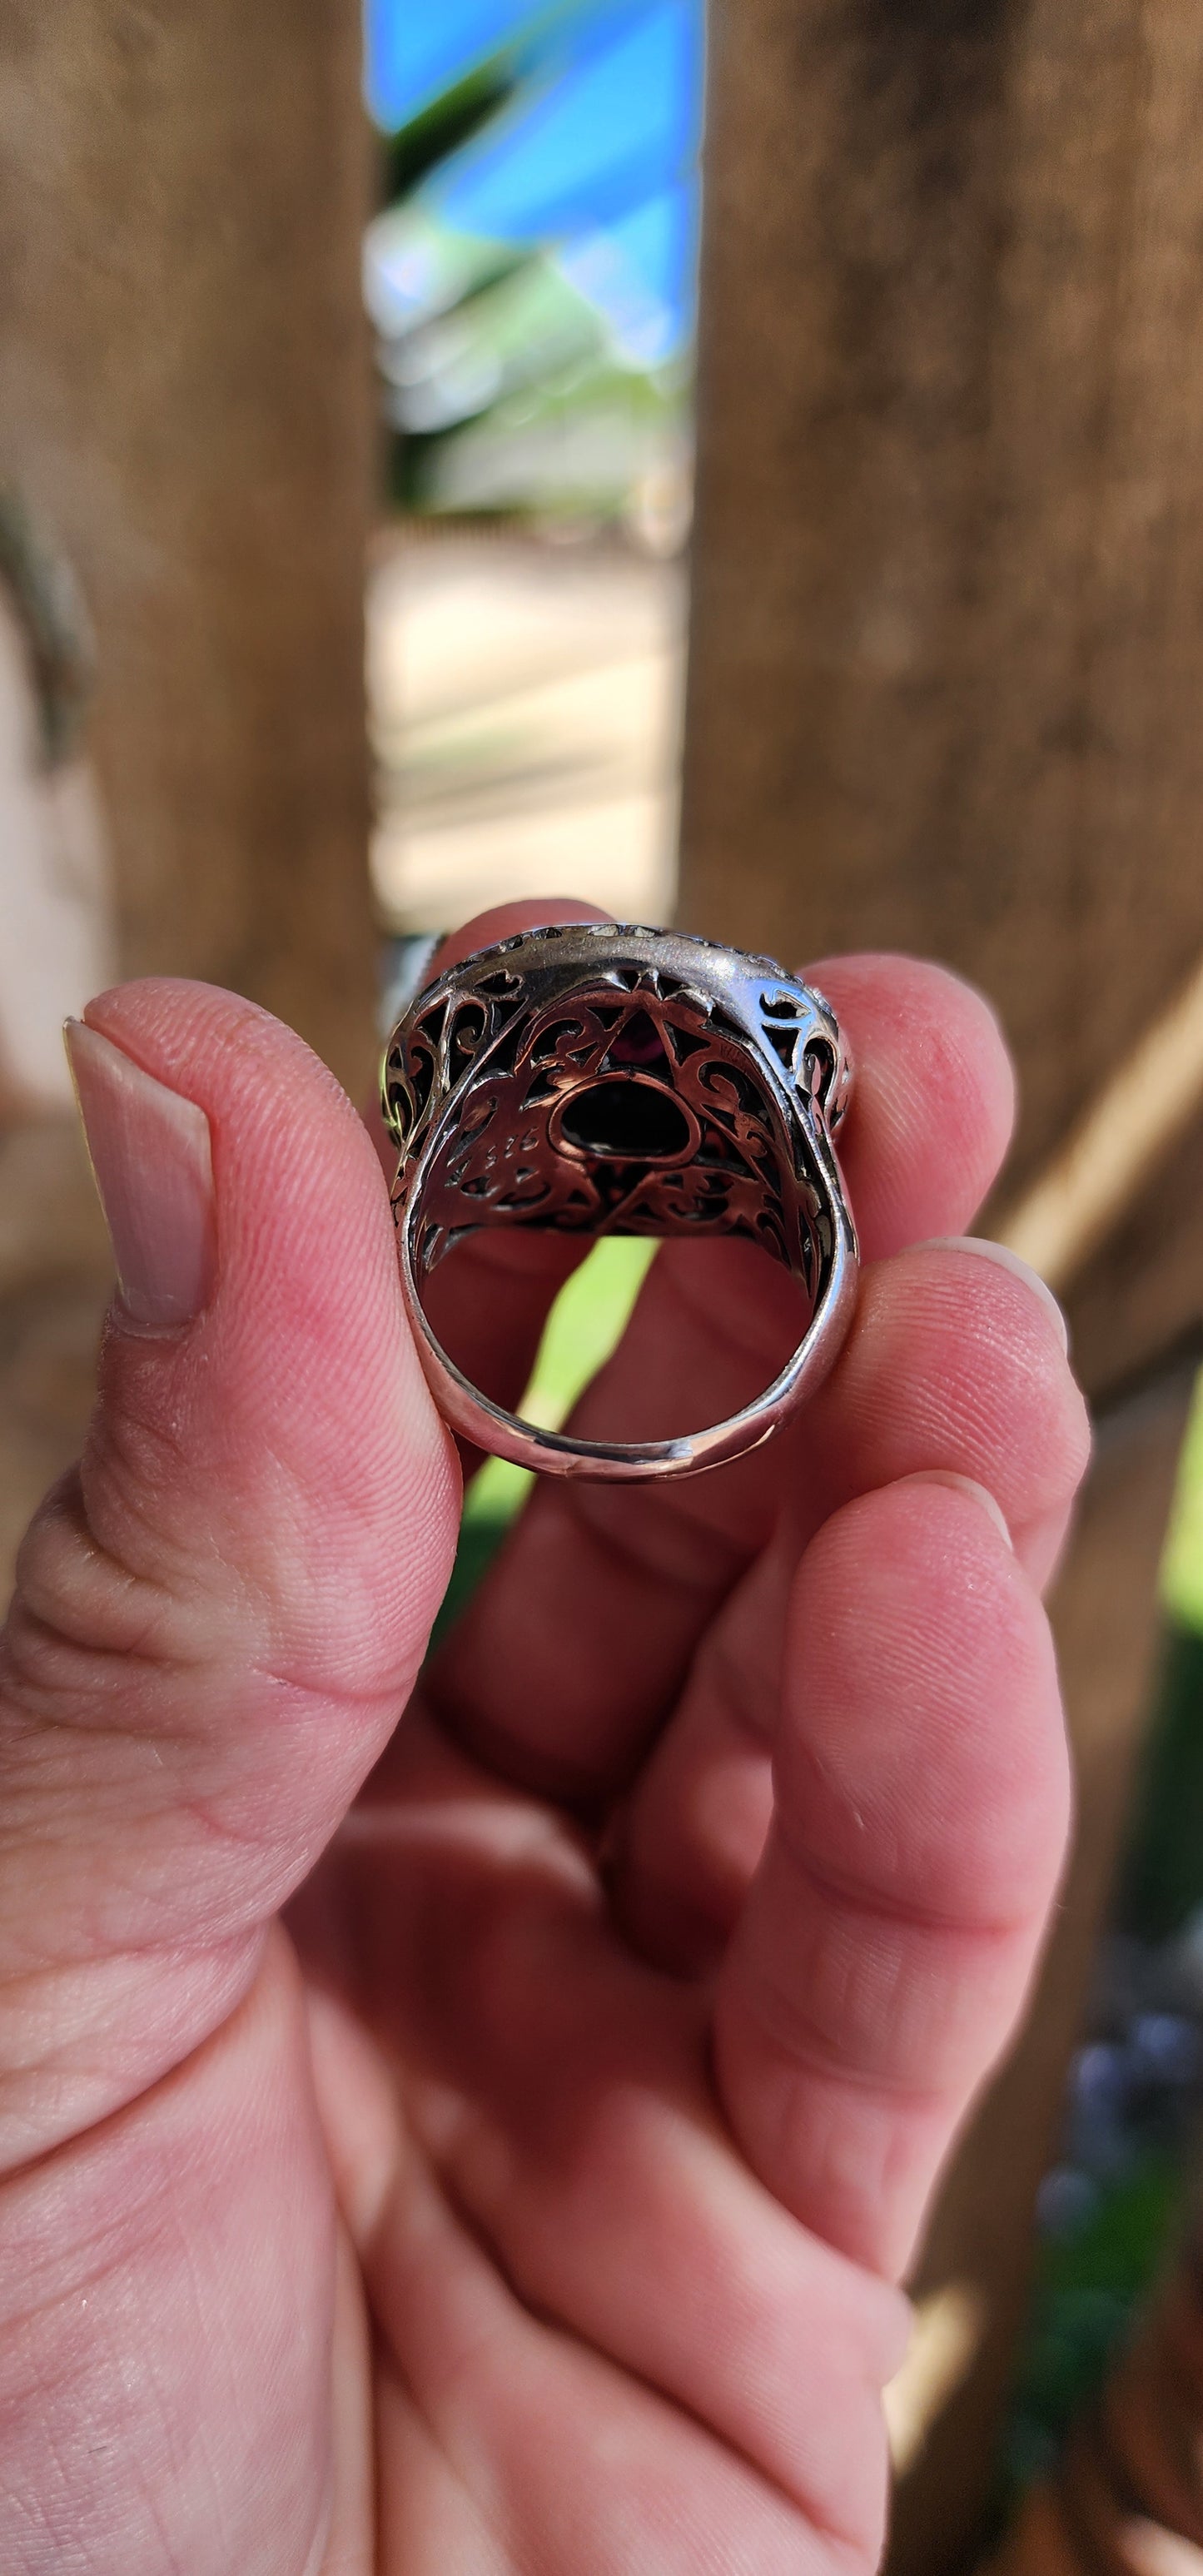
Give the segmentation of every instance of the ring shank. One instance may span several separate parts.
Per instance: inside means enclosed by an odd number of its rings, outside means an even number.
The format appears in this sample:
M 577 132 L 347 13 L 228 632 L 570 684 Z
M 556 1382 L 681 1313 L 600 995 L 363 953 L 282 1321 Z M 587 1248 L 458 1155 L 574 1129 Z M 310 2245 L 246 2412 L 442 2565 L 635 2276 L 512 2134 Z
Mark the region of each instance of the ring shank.
M 444 1420 L 466 1441 L 515 1465 L 546 1474 L 616 1483 L 683 1478 L 734 1460 L 768 1441 L 802 1399 L 825 1378 L 847 1333 L 856 1293 L 858 1264 L 855 1238 L 840 1192 L 832 1204 L 834 1254 L 805 1333 L 786 1366 L 764 1392 L 736 1414 L 703 1430 L 671 1439 L 611 1443 L 578 1439 L 537 1426 L 493 1403 L 455 1365 L 435 1335 L 418 1295 L 409 1212 L 398 1233 L 402 1294 L 428 1384 Z

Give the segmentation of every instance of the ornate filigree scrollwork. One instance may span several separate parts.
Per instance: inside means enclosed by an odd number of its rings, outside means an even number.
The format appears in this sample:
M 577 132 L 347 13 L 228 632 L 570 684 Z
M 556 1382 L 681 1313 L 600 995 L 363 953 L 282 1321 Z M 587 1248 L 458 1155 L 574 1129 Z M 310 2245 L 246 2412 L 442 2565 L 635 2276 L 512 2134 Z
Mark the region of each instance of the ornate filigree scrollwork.
M 815 1292 L 830 1229 L 806 1106 L 832 1128 L 842 1112 L 846 1070 L 834 1021 L 814 995 L 782 978 L 770 960 L 742 961 L 765 980 L 738 995 L 707 989 L 708 977 L 675 976 L 636 952 L 657 934 L 634 932 L 630 962 L 602 961 L 561 992 L 544 972 L 534 985 L 521 970 L 532 941 L 519 937 L 477 962 L 468 988 L 436 991 L 414 1007 L 395 1035 L 383 1070 L 386 1113 L 403 1155 L 394 1198 L 404 1204 L 408 1174 L 422 1157 L 424 1169 L 420 1264 L 426 1272 L 466 1233 L 481 1225 L 531 1225 L 583 1233 L 739 1235 L 759 1243 Z M 551 933 L 538 934 L 541 967 Z
M 467 1441 L 544 1472 L 624 1481 L 693 1474 L 743 1454 L 771 1435 L 830 1366 L 853 1312 L 857 1242 L 830 1139 L 846 1101 L 848 1067 L 830 1006 L 772 963 L 677 934 L 609 923 L 531 931 L 460 963 L 416 1000 L 391 1040 L 384 1068 L 385 1111 L 401 1151 L 394 1193 L 402 1292 L 422 1363 L 446 1419 Z M 638 1441 L 598 1441 L 520 1421 L 471 1384 L 439 1341 L 424 1295 L 430 1272 L 459 1239 L 483 1226 L 552 1228 L 587 1237 L 605 1233 L 744 1237 L 762 1246 L 804 1285 L 808 1311 L 795 1349 L 770 1386 L 726 1420 L 695 1431 Z

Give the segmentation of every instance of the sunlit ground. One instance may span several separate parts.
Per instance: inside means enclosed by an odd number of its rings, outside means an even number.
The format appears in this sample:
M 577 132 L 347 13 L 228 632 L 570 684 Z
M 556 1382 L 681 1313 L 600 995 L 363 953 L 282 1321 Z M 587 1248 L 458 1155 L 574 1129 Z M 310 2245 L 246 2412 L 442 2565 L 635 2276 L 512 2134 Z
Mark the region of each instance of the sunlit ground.
M 662 921 L 672 908 L 685 596 L 684 565 L 641 555 L 614 540 L 572 545 L 521 535 L 445 534 L 431 529 L 382 537 L 368 585 L 369 689 L 378 786 L 372 878 L 386 925 L 400 934 L 438 931 L 508 897 L 576 892 L 622 919 Z

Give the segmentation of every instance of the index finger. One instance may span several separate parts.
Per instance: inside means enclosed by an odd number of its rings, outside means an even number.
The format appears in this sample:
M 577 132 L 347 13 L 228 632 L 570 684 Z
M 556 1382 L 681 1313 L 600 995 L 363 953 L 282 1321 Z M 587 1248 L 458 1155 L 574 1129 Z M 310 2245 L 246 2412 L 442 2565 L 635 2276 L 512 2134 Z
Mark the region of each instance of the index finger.
M 442 1717 L 473 1749 L 508 1774 L 551 1793 L 590 1800 L 620 1787 L 674 1698 L 708 1619 L 769 1536 L 790 1468 L 791 1438 L 780 1439 L 734 1465 L 677 1485 L 611 1488 L 570 1482 L 541 1485 L 436 1663 L 429 1680 Z M 872 1257 L 915 1239 L 963 1231 L 995 1176 L 1009 1139 L 1014 1096 L 1010 1064 L 993 1014 L 982 998 L 943 969 L 901 957 L 863 956 L 825 962 L 811 972 L 845 1024 L 857 1066 L 856 1088 L 841 1139 L 842 1159 L 865 1250 Z M 591 1437 L 663 1437 L 737 1410 L 777 1373 L 798 1335 L 798 1292 L 788 1275 L 750 1247 L 731 1241 L 664 1245 L 618 1353 L 581 1400 L 572 1428 Z

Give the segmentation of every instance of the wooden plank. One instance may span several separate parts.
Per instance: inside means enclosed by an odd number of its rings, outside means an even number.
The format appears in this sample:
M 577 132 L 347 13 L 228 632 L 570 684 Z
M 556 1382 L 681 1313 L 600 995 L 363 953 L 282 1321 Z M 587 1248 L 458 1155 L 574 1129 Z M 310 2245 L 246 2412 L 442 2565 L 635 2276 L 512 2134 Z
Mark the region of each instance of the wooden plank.
M 290 1019 L 359 1092 L 375 1051 L 362 672 L 362 579 L 371 464 L 370 394 L 358 280 L 369 161 L 361 103 L 359 14 L 338 0 L 260 0 L 250 9 L 232 0 L 11 0 L 0 15 L 0 484 L 76 572 L 95 632 L 97 690 L 88 735 L 99 771 L 115 874 L 121 971 L 199 974 L 245 990 Z M 50 1117 L 0 1135 L 0 1589 L 5 1591 L 18 1533 L 44 1486 L 75 1452 L 91 1395 L 94 1344 L 109 1277 L 108 1249 L 74 1119 Z M 75 962 L 59 954 L 41 978 L 51 1015 L 86 998 L 82 932 Z M 2 733 L 10 764 L 34 729 L 20 705 L 21 670 L 5 666 Z M 50 1102 L 49 1027 L 24 1048 L 40 1078 L 23 1084 Z M 9 1119 L 21 1106 L 18 1062 L 4 1092 Z M 4 810 L 27 788 L 13 770 Z
M 1065 1301 L 1071 1326 L 1074 1363 L 1084 1383 L 1103 1400 L 1122 1379 L 1148 1369 L 1177 1337 L 1195 1333 L 1203 1310 L 1203 1120 L 1202 1116 L 1124 1211 L 1122 1222 L 1075 1279 Z
M 261 0 L 250 9 L 237 0 L 10 0 L 0 23 L 0 475 L 57 536 L 80 579 L 97 633 L 98 683 L 93 739 L 111 826 L 124 970 L 194 973 L 245 989 L 294 1022 L 347 1079 L 361 1085 L 373 1050 L 362 672 L 362 576 L 371 462 L 370 397 L 358 275 L 368 171 L 357 11 L 338 0 Z
M 695 581 L 684 795 L 682 917 L 707 932 L 794 958 L 879 942 L 940 955 L 983 985 L 998 1005 L 1020 1062 L 1025 1106 L 1007 1195 L 1039 1170 L 1128 1044 L 1156 1017 L 1203 948 L 1203 876 L 1195 856 L 1203 789 L 1202 523 L 1196 469 L 1203 421 L 1203 155 L 1203 18 L 1188 0 L 923 0 L 903 11 L 874 0 L 716 0 L 712 50 Z M 1140 1315 L 1101 1289 L 1084 1310 L 1082 1344 L 1093 1384 L 1110 1384 L 1200 1312 L 1203 1198 L 1173 1198 L 1166 1229 L 1182 1252 L 1144 1280 Z
M 1030 2290 L 1033 2197 L 1054 2154 L 1067 2060 L 1079 2028 L 1098 1928 L 1107 1901 L 1129 1805 L 1134 1763 L 1142 1741 L 1157 1641 L 1156 1582 L 1161 1542 L 1194 1373 L 1183 1368 L 1105 1420 L 1072 1545 L 1051 1603 L 1077 1771 L 1077 1813 L 1074 1851 L 1033 2003 L 1017 2046 L 982 2102 L 947 2172 L 913 2288 L 921 2303 L 953 2290 L 983 2324 L 962 2375 L 913 2449 L 912 2465 L 899 2484 L 890 2561 L 891 2576 L 937 2576 L 960 2565 L 989 2492 L 1001 2419 Z
M 96 1347 L 112 1280 L 109 1246 L 78 1123 L 73 1114 L 28 1123 L 0 1134 L 0 1616 L 10 1594 L 16 1552 L 28 1520 L 44 1492 L 77 1456 L 94 1393 Z

